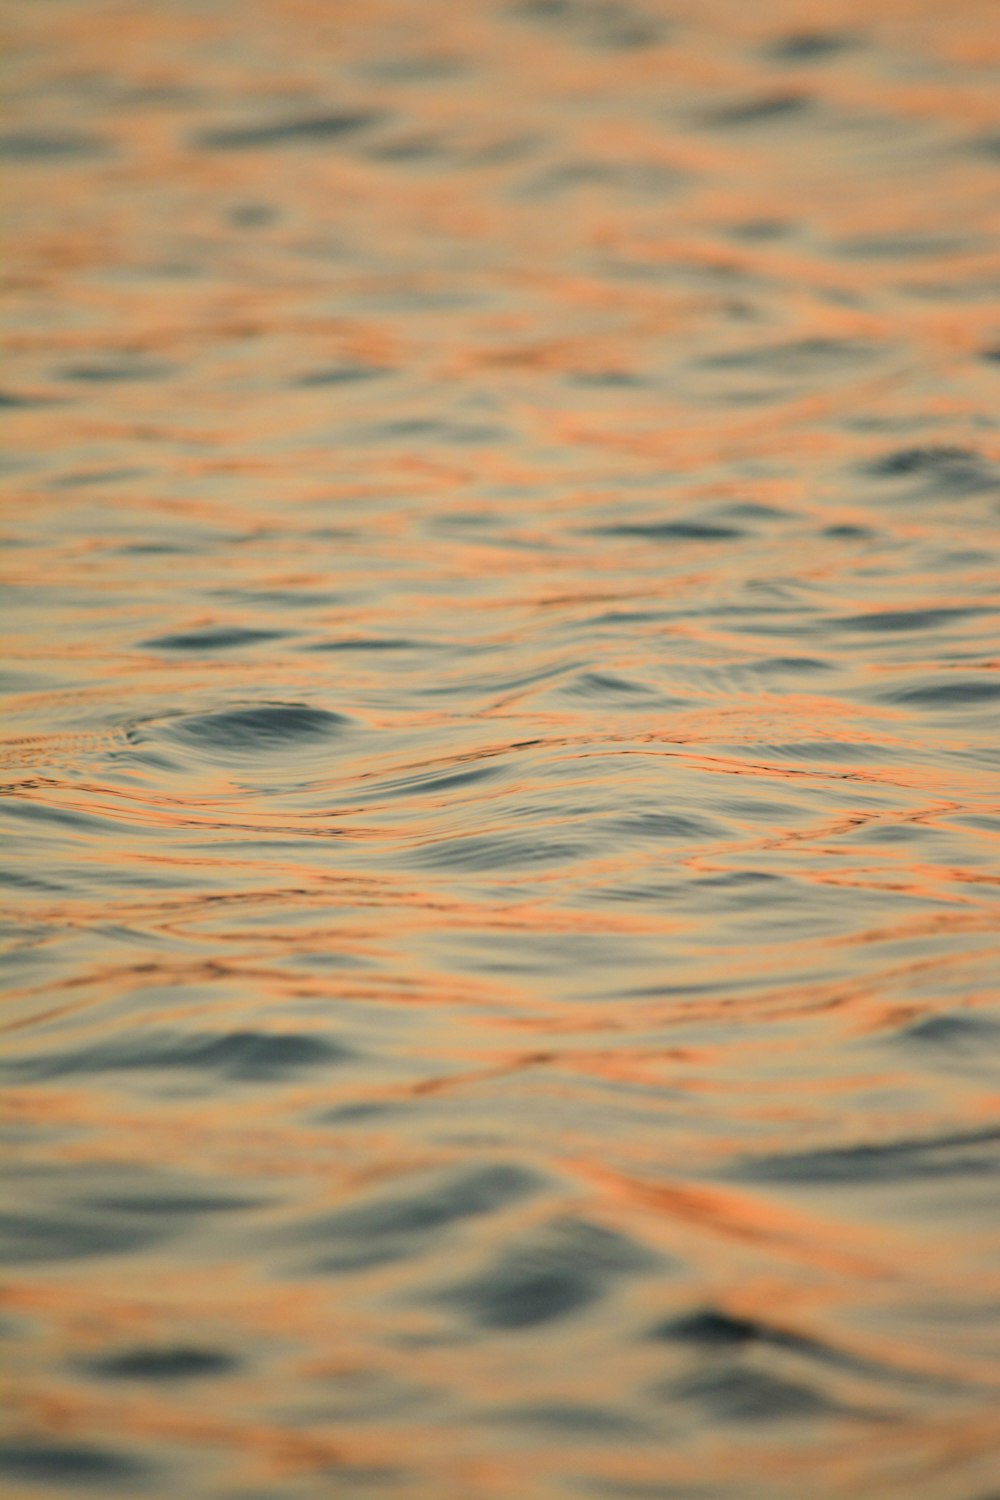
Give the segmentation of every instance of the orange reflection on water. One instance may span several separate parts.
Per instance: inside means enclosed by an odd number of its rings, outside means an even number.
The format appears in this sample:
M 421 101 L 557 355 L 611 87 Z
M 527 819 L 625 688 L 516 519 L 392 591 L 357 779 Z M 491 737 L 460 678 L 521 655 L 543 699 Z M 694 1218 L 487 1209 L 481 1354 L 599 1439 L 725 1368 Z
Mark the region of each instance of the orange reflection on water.
M 997 540 L 1000 278 L 995 7 L 986 0 L 769 1 L 529 0 L 109 4 L 53 1 L 12 14 L 12 123 L 0 139 L 11 188 L 5 506 L 9 592 L 3 815 L 25 856 L 8 887 L 9 1202 L 0 1236 L 16 1382 L 0 1443 L 0 1477 L 27 1493 L 101 1492 L 305 1500 L 343 1493 L 410 1500 L 708 1499 L 981 1500 L 994 1482 L 996 1375 L 991 1199 L 997 1127 Z

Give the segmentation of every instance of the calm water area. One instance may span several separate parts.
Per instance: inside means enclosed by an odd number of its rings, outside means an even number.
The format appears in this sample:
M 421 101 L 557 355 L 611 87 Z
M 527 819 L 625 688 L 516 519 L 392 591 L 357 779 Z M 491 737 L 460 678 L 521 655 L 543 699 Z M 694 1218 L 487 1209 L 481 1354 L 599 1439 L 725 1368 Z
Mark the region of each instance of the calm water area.
M 5 6 L 3 536 L 4 1109 L 0 1219 L 6 1393 L 0 1438 L 0 1491 L 27 1500 L 996 1500 L 1000 1492 L 1000 9 L 992 0 L 17 0 Z

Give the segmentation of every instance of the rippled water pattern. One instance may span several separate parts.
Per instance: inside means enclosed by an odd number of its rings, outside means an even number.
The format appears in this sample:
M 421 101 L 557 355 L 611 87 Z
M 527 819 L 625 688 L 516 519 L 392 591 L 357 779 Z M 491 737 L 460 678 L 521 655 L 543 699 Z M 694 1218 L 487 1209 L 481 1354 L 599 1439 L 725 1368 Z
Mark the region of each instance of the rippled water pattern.
M 297 1500 L 996 1500 L 1000 1335 L 996 1246 L 1000 780 L 1000 30 L 995 0 L 335 0 L 35 0 L 7 6 L 5 484 L 8 589 L 3 821 L 8 834 L 3 1255 L 9 1380 L 0 1474 L 10 1496 Z

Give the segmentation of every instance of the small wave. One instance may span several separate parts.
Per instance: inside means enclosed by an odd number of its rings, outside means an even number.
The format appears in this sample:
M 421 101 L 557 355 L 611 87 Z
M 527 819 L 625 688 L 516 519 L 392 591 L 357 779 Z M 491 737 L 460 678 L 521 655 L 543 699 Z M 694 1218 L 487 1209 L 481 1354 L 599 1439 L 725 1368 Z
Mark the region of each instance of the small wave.
M 195 135 L 193 144 L 204 149 L 241 150 L 320 146 L 338 143 L 374 125 L 384 118 L 381 112 L 368 110 L 334 111 L 265 124 L 257 122 L 240 125 L 204 129 Z
M 488 835 L 469 835 L 440 839 L 425 843 L 410 851 L 408 862 L 417 865 L 451 871 L 487 871 L 566 863 L 577 859 L 582 851 L 577 846 L 540 832 L 535 836 L 503 833 Z
M 739 1316 L 709 1307 L 668 1320 L 655 1326 L 648 1335 L 655 1340 L 675 1341 L 705 1349 L 741 1347 L 755 1342 L 772 1343 L 785 1347 L 814 1347 L 811 1341 L 770 1326 L 760 1321 Z
M 62 1206 L 58 1208 L 16 1211 L 0 1211 L 0 1264 L 17 1265 L 115 1256 L 139 1252 L 170 1237 L 168 1226 L 138 1221 L 127 1222 L 104 1215 L 91 1215 Z
M 675 520 L 644 523 L 619 523 L 595 529 L 594 534 L 602 536 L 643 539 L 655 542 L 686 541 L 719 541 L 733 539 L 747 535 L 745 529 L 705 522 Z
M 195 1346 L 172 1346 L 167 1348 L 139 1347 L 87 1361 L 80 1366 L 87 1374 L 103 1379 L 177 1383 L 232 1373 L 239 1368 L 239 1360 L 224 1351 Z
M 860 44 L 860 40 L 855 34 L 833 30 L 803 30 L 790 32 L 778 38 L 766 47 L 765 56 L 772 61 L 794 65 L 821 62 Z
M 314 369 L 299 377 L 295 384 L 301 388 L 318 388 L 363 382 L 384 377 L 393 373 L 390 367 L 352 363 L 346 363 Z
M 1000 1063 L 1000 1020 L 984 1014 L 961 1012 L 939 1014 L 928 1017 L 900 1032 L 893 1033 L 891 1040 L 911 1047 L 934 1066 L 949 1068 L 972 1075 L 996 1077 Z
M 142 643 L 146 648 L 171 651 L 209 652 L 234 649 L 284 638 L 288 632 L 277 630 L 232 626 L 180 632 L 147 639 Z
M 709 1357 L 772 1349 L 785 1352 L 866 1378 L 925 1387 L 944 1388 L 954 1383 L 935 1372 L 906 1369 L 849 1349 L 828 1343 L 818 1338 L 761 1318 L 742 1315 L 709 1305 L 671 1317 L 653 1326 L 647 1336 L 651 1340 L 691 1350 Z
M 225 1034 L 141 1032 L 68 1052 L 51 1049 L 37 1055 L 12 1059 L 7 1067 L 14 1078 L 35 1081 L 77 1074 L 129 1071 L 151 1072 L 184 1070 L 205 1071 L 233 1080 L 250 1081 L 273 1081 L 288 1077 L 302 1069 L 342 1061 L 350 1055 L 342 1046 L 309 1034 L 242 1031 Z
M 827 625 L 840 629 L 864 632 L 906 632 L 937 628 L 955 621 L 965 619 L 980 612 L 972 608 L 928 608 L 919 610 L 889 610 L 828 618 Z
M 117 1494 L 123 1485 L 146 1487 L 157 1471 L 150 1463 L 111 1447 L 47 1437 L 13 1437 L 0 1441 L 0 1471 L 14 1481 L 47 1486 L 109 1486 Z
M 927 1178 L 975 1177 L 992 1176 L 1000 1173 L 1000 1159 L 997 1154 L 1000 1131 L 985 1129 L 920 1140 L 904 1140 L 830 1148 L 770 1157 L 745 1159 L 736 1175 L 756 1180 L 785 1182 L 794 1184 L 881 1183 L 916 1181 Z
M 173 366 L 141 360 L 107 361 L 62 366 L 56 373 L 59 379 L 90 384 L 126 383 L 136 381 L 152 381 L 162 379 L 174 373 Z
M 1000 676 L 971 678 L 951 677 L 919 682 L 910 686 L 893 689 L 881 695 L 881 701 L 902 706 L 944 710 L 990 706 L 1000 698 Z
M 350 725 L 351 721 L 342 714 L 300 703 L 265 702 L 244 704 L 217 711 L 162 720 L 150 727 L 136 726 L 140 739 L 148 732 L 167 744 L 197 752 L 215 761 L 252 760 L 314 749 L 330 743 Z
M 8 391 L 0 391 L 0 410 L 10 411 L 27 410 L 43 408 L 52 404 L 51 399 L 45 396 L 6 390 Z
M 560 691 L 573 698 L 591 699 L 617 704 L 641 700 L 646 703 L 651 699 L 659 696 L 642 683 L 632 681 L 613 673 L 590 671 L 581 674 L 562 686 Z
M 869 464 L 867 470 L 872 477 L 892 483 L 919 498 L 943 497 L 962 498 L 1000 489 L 1000 469 L 973 450 L 956 446 L 939 445 L 896 450 Z
M 313 1222 L 295 1226 L 292 1237 L 301 1245 L 311 1245 L 318 1254 L 312 1268 L 318 1271 L 353 1271 L 419 1254 L 449 1230 L 469 1220 L 496 1213 L 538 1192 L 545 1183 L 538 1175 L 522 1168 L 500 1163 L 461 1168 L 437 1176 L 418 1189 L 407 1188 L 340 1211 Z
M 482 1276 L 435 1294 L 435 1301 L 457 1308 L 481 1327 L 514 1329 L 532 1327 L 561 1319 L 606 1295 L 620 1278 L 664 1269 L 662 1259 L 626 1236 L 584 1220 L 561 1219 L 506 1251 Z
M 809 108 L 812 102 L 809 95 L 801 91 L 786 90 L 768 93 L 753 97 L 735 100 L 712 109 L 704 117 L 705 124 L 722 129 L 737 129 L 785 122 L 790 116 L 802 114 Z
M 641 51 L 661 44 L 668 39 L 671 28 L 663 17 L 650 15 L 647 9 L 631 6 L 622 0 L 520 0 L 510 8 L 513 14 L 525 20 L 540 23 L 561 32 L 575 44 L 599 51 Z
M 22 162 L 33 165 L 49 162 L 61 162 L 67 159 L 88 159 L 109 155 L 111 147 L 101 138 L 81 133 L 34 132 L 24 131 L 6 133 L 0 137 L 0 157 L 11 162 Z
M 826 371 L 829 366 L 847 365 L 852 367 L 858 363 L 873 358 L 878 351 L 871 346 L 855 340 L 813 338 L 778 344 L 762 345 L 704 357 L 700 362 L 701 367 L 711 369 L 757 370 L 784 377 L 809 375 Z
M 652 1430 L 633 1415 L 610 1407 L 579 1402 L 540 1403 L 508 1407 L 483 1415 L 484 1419 L 543 1429 L 571 1439 L 576 1443 L 603 1442 L 633 1438 L 648 1439 Z M 685 1495 L 671 1486 L 669 1492 L 658 1488 L 655 1496 L 645 1490 L 637 1491 L 631 1486 L 624 1492 L 616 1486 L 613 1491 L 600 1490 L 610 1495 L 631 1496 L 638 1500 L 648 1493 L 648 1500 L 683 1500 Z
M 868 738 L 854 740 L 832 736 L 828 739 L 776 742 L 743 746 L 744 752 L 759 757 L 826 764 L 874 764 L 892 757 L 894 753 L 890 746 Z
M 342 638 L 311 643 L 306 649 L 312 652 L 380 652 L 407 651 L 427 648 L 427 642 L 407 638 L 371 637 L 358 637 L 356 638 Z
M 794 1421 L 831 1416 L 839 1406 L 806 1382 L 775 1375 L 763 1370 L 725 1364 L 696 1370 L 660 1387 L 659 1393 L 673 1402 L 690 1403 L 704 1409 L 707 1416 L 717 1421 L 748 1423 Z

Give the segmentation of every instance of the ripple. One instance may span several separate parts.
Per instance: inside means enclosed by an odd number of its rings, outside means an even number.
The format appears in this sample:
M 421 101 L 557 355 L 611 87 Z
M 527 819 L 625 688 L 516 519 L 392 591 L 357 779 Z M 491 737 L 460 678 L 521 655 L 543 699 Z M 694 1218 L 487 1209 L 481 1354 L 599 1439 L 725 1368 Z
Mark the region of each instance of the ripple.
M 130 360 L 75 364 L 61 367 L 57 373 L 60 379 L 89 384 L 125 383 L 135 381 L 153 381 L 165 378 L 174 372 L 171 366 L 147 361 Z
M 0 1444 L 0 1471 L 15 1480 L 35 1484 L 93 1487 L 132 1485 L 149 1481 L 154 1472 L 150 1464 L 117 1450 L 88 1443 L 76 1443 L 44 1437 L 5 1438 Z
M 784 377 L 805 376 L 844 364 L 851 367 L 872 358 L 878 351 L 872 346 L 853 340 L 813 338 L 780 344 L 759 346 L 705 357 L 701 362 L 702 367 L 713 369 L 759 370 Z
M 0 391 L 0 410 L 14 411 L 44 407 L 50 404 L 49 398 L 24 392 L 8 391 Z
M 0 1214 L 0 1261 L 6 1264 L 58 1263 L 131 1256 L 204 1233 L 210 1235 L 214 1227 L 232 1218 L 234 1222 L 267 1207 L 268 1198 L 234 1194 L 205 1178 L 135 1163 L 119 1155 L 118 1160 L 107 1164 L 91 1161 L 68 1165 L 58 1161 L 47 1162 L 30 1174 L 7 1170 L 4 1192 L 22 1207 Z
M 649 1430 L 633 1417 L 609 1408 L 586 1403 L 565 1402 L 511 1407 L 494 1413 L 493 1420 L 506 1424 L 513 1423 L 546 1429 L 573 1438 L 577 1443 L 649 1436 Z
M 745 529 L 696 521 L 673 520 L 647 523 L 620 523 L 595 529 L 594 535 L 644 539 L 656 542 L 685 541 L 712 541 L 733 539 L 747 535 Z
M 973 608 L 926 608 L 918 610 L 889 610 L 832 618 L 826 623 L 840 628 L 865 632 L 905 632 L 930 629 L 972 616 L 980 612 Z
M 1000 696 L 1000 679 L 983 676 L 966 678 L 950 677 L 933 680 L 925 680 L 909 686 L 892 689 L 881 695 L 881 701 L 904 706 L 946 710 L 958 708 L 973 708 L 992 705 Z
M 809 108 L 811 101 L 809 95 L 796 91 L 777 91 L 745 99 L 739 99 L 711 110 L 705 117 L 705 123 L 717 128 L 734 129 L 784 122 L 789 116 L 800 114 Z
M 298 751 L 309 751 L 333 742 L 352 722 L 344 715 L 301 703 L 264 702 L 237 705 L 221 710 L 160 721 L 151 727 L 156 737 L 167 744 L 191 750 L 218 763 L 280 757 Z M 139 726 L 140 734 L 147 732 L 145 726 Z
M 63 133 L 18 131 L 0 135 L 0 157 L 12 162 L 25 162 L 33 165 L 51 161 L 57 162 L 69 159 L 99 157 L 108 153 L 108 144 L 100 138 L 76 132 Z
M 781 1156 L 744 1160 L 738 1175 L 755 1179 L 799 1184 L 856 1183 L 860 1184 L 904 1182 L 943 1177 L 988 1177 L 1000 1173 L 1000 1161 L 996 1150 L 1000 1132 L 990 1129 L 958 1133 L 924 1140 L 903 1140 L 815 1150 Z
M 384 377 L 393 373 L 390 367 L 356 364 L 329 366 L 310 371 L 299 377 L 295 384 L 302 388 L 318 388 L 363 382 Z
M 311 1265 L 314 1271 L 343 1272 L 354 1271 L 409 1257 L 429 1247 L 452 1227 L 502 1210 L 541 1190 L 543 1179 L 522 1168 L 501 1164 L 464 1167 L 431 1179 L 424 1187 L 403 1189 L 371 1202 L 359 1204 L 295 1228 L 294 1239 L 301 1244 L 311 1244 L 320 1253 Z
M 704 1308 L 657 1325 L 649 1336 L 657 1340 L 675 1341 L 702 1349 L 739 1348 L 755 1343 L 771 1343 L 784 1347 L 814 1351 L 822 1347 L 798 1335 L 774 1328 L 758 1320 L 739 1316 L 713 1308 Z
M 1000 489 L 1000 470 L 972 449 L 943 445 L 900 449 L 888 454 L 869 465 L 868 472 L 874 477 L 905 487 L 909 493 L 924 498 L 943 496 L 957 499 Z
M 427 642 L 404 638 L 389 638 L 371 637 L 369 638 L 345 638 L 311 643 L 307 650 L 319 652 L 355 652 L 408 651 L 427 648 Z
M 661 17 L 653 17 L 646 10 L 631 6 L 623 0 L 520 0 L 510 8 L 518 17 L 556 28 L 577 44 L 601 51 L 640 51 L 659 45 L 668 37 L 670 28 Z
M 636 813 L 627 817 L 616 819 L 609 825 L 615 833 L 628 838 L 697 841 L 724 836 L 726 830 L 723 825 L 712 819 L 675 813 L 651 811 Z
M 790 32 L 780 37 L 768 46 L 765 55 L 774 61 L 796 65 L 823 61 L 841 52 L 859 44 L 859 39 L 850 33 L 824 30 L 805 30 Z
M 892 1043 L 902 1042 L 936 1065 L 987 1077 L 996 1077 L 998 1065 L 998 1043 L 1000 1039 L 1000 1021 L 986 1014 L 968 1013 L 942 1013 L 924 1019 L 892 1037 Z
M 124 1071 L 194 1070 L 208 1072 L 236 1081 L 275 1081 L 290 1077 L 302 1069 L 340 1062 L 352 1055 L 345 1048 L 318 1037 L 304 1034 L 243 1031 L 224 1034 L 164 1032 L 150 1030 L 117 1037 L 73 1051 L 48 1050 L 38 1055 L 11 1059 L 8 1065 L 13 1076 L 34 1081 L 71 1075 Z
M 573 697 L 618 703 L 638 698 L 647 699 L 652 695 L 650 689 L 644 685 L 610 673 L 588 672 L 579 675 L 563 687 L 562 691 Z
M 103 1379 L 163 1382 L 179 1382 L 228 1374 L 237 1369 L 239 1361 L 222 1351 L 194 1346 L 172 1346 L 166 1348 L 146 1347 L 134 1348 L 86 1362 L 83 1366 L 87 1373 Z
M 10 1265 L 25 1264 L 31 1266 L 41 1263 L 130 1254 L 168 1238 L 168 1229 L 141 1223 L 124 1223 L 70 1211 L 64 1207 L 48 1211 L 0 1212 L 0 1263 Z
M 783 1378 L 765 1371 L 726 1366 L 695 1371 L 661 1388 L 661 1394 L 673 1401 L 692 1404 L 702 1408 L 710 1417 L 723 1422 L 753 1423 L 798 1420 L 828 1416 L 837 1410 L 837 1405 L 804 1382 Z
M 288 634 L 284 631 L 233 626 L 227 627 L 209 628 L 165 635 L 145 640 L 142 645 L 148 648 L 161 650 L 207 652 L 240 648 L 283 638 Z
M 385 117 L 378 111 L 357 110 L 353 111 L 333 111 L 268 123 L 252 122 L 241 125 L 203 129 L 194 136 L 194 144 L 201 148 L 232 151 L 245 150 L 321 146 L 338 143 L 380 122 Z
M 482 871 L 562 864 L 577 859 L 583 851 L 578 846 L 543 834 L 519 836 L 515 834 L 500 833 L 495 835 L 467 835 L 437 840 L 410 851 L 407 861 L 413 865 L 455 871 Z
M 581 1309 L 607 1293 L 619 1278 L 663 1268 L 658 1258 L 637 1243 L 617 1233 L 583 1220 L 563 1219 L 549 1224 L 543 1232 L 508 1249 L 482 1276 L 436 1294 L 436 1300 L 459 1309 L 480 1326 L 488 1328 L 519 1329 L 550 1323 Z

